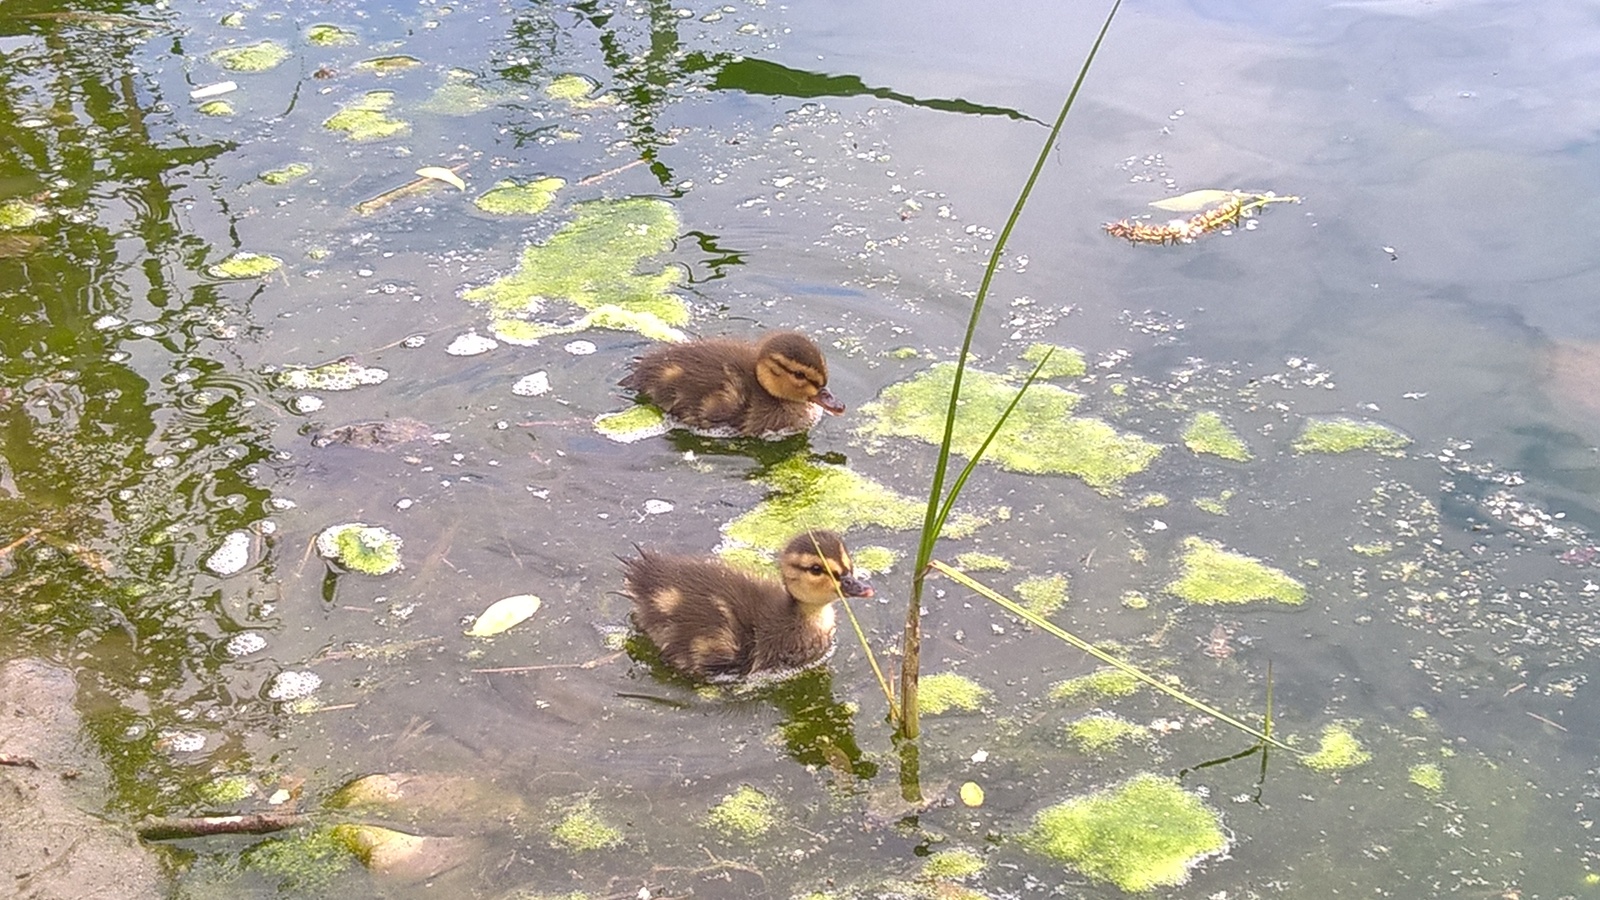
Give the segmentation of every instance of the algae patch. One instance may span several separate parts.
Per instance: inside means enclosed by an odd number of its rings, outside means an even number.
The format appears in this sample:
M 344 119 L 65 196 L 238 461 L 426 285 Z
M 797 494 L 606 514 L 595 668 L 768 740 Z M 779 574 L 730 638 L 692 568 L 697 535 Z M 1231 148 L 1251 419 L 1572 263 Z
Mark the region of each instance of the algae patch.
M 1030 365 L 1018 374 L 1023 378 L 1050 353 L 1049 360 L 1039 372 L 1037 379 L 1042 380 L 1074 379 L 1083 377 L 1087 372 L 1087 362 L 1081 350 L 1044 343 L 1033 343 L 1022 355 L 1022 359 Z
M 632 330 L 654 337 L 673 333 L 690 318 L 687 303 L 671 291 L 684 277 L 680 268 L 669 265 L 649 274 L 637 271 L 643 261 L 672 249 L 681 224 L 674 205 L 651 197 L 588 201 L 571 207 L 575 218 L 543 243 L 527 247 L 516 271 L 491 283 L 465 292 L 464 299 L 490 307 L 493 329 L 527 327 L 521 320 L 541 310 L 546 300 L 563 300 L 592 313 L 584 325 Z M 547 326 L 563 332 L 575 329 L 565 326 Z
M 668 430 L 663 412 L 656 407 L 640 404 L 627 410 L 599 415 L 594 421 L 595 429 L 605 437 L 620 443 L 630 443 L 664 434 Z
M 360 98 L 346 105 L 323 122 L 324 128 L 343 133 L 347 139 L 358 142 L 375 141 L 407 133 L 411 127 L 408 122 L 391 117 L 387 112 L 394 105 L 395 95 L 393 91 L 370 91 Z
M 1087 699 L 1100 700 L 1128 696 L 1136 692 L 1144 683 L 1131 673 L 1115 668 L 1102 668 L 1093 672 L 1057 683 L 1050 688 L 1048 696 L 1054 700 L 1068 700 Z
M 1057 611 L 1068 602 L 1068 577 L 1062 573 L 1048 576 L 1039 576 L 1031 577 L 1016 585 L 1015 589 L 1023 607 L 1034 614 L 1047 617 Z
M 1363 765 L 1371 760 L 1371 755 L 1354 734 L 1351 725 L 1344 723 L 1334 723 L 1324 727 L 1321 733 L 1317 751 L 1299 758 L 1301 763 L 1316 771 L 1326 773 L 1337 773 Z
M 1252 457 L 1246 444 L 1218 413 L 1204 410 L 1191 418 L 1182 435 L 1185 445 L 1196 454 L 1208 454 L 1239 462 L 1249 461 Z
M 361 60 L 352 67 L 357 71 L 368 72 L 381 76 L 410 69 L 420 65 L 421 61 L 414 57 L 406 55 L 390 55 Z
M 597 94 L 599 87 L 597 82 L 581 74 L 569 73 L 557 77 L 544 89 L 547 97 L 567 104 L 575 109 L 590 109 L 614 105 L 618 101 L 612 94 Z
M 1151 731 L 1148 727 L 1134 723 L 1114 715 L 1103 713 L 1096 713 L 1075 720 L 1067 724 L 1065 731 L 1067 739 L 1086 753 L 1101 755 L 1117 749 L 1123 742 L 1147 739 Z
M 843 533 L 859 527 L 874 525 L 894 530 L 908 530 L 921 523 L 922 504 L 846 467 L 812 462 L 797 456 L 774 465 L 757 481 L 767 486 L 770 493 L 761 503 L 724 526 L 725 543 L 719 552 L 742 547 L 775 552 L 797 534 L 808 529 L 828 529 Z
M 968 551 L 955 556 L 955 565 L 965 571 L 1007 571 L 1011 569 L 1013 564 L 1010 560 L 998 555 L 975 551 Z
M 612 848 L 622 843 L 623 839 L 622 833 L 599 817 L 593 810 L 588 800 L 583 800 L 568 809 L 563 819 L 552 828 L 551 835 L 555 846 L 577 852 Z
M 1290 605 L 1299 605 L 1306 599 L 1306 590 L 1303 584 L 1281 571 L 1246 555 L 1224 550 L 1220 544 L 1195 537 L 1185 538 L 1182 561 L 1183 571 L 1180 577 L 1166 586 L 1167 591 L 1190 603 L 1211 605 L 1222 604 L 1241 604 L 1256 600 L 1273 600 Z
M 1113 492 L 1122 480 L 1145 469 L 1160 452 L 1160 446 L 1135 435 L 1122 435 L 1104 421 L 1072 415 L 1082 396 L 1053 385 L 1035 383 L 1021 399 L 1007 424 L 987 450 L 983 459 L 1008 470 L 1031 474 L 1073 474 L 1101 492 Z M 942 363 L 886 389 L 878 399 L 862 406 L 861 414 L 867 421 L 858 429 L 865 435 L 909 437 L 937 445 L 942 438 L 946 411 L 955 371 L 954 364 Z M 966 370 L 951 448 L 967 457 L 974 453 L 1015 395 L 1018 385 L 1006 376 L 972 369 Z
M 1297 454 L 1317 453 L 1334 454 L 1363 450 L 1368 450 L 1391 456 L 1400 456 L 1412 439 L 1392 428 L 1378 423 L 1341 417 L 1332 418 L 1308 420 L 1293 446 Z
M 278 270 L 282 265 L 282 261 L 274 256 L 243 251 L 239 251 L 232 254 L 221 261 L 208 267 L 206 271 L 211 277 L 227 279 L 243 279 L 264 277 Z
M 1184 791 L 1175 780 L 1144 772 L 1113 788 L 1070 800 L 1041 811 L 1023 841 L 1029 848 L 1064 862 L 1091 878 L 1111 882 L 1125 891 L 1138 892 L 1184 884 L 1191 868 L 1201 860 L 1226 850 L 1230 842 L 1222 829 L 1219 815 L 1194 795 Z
M 290 57 L 290 51 L 282 45 L 270 40 L 264 40 L 253 44 L 219 49 L 209 54 L 212 61 L 231 71 L 244 73 L 255 73 L 271 70 Z
M 1436 763 L 1424 763 L 1411 766 L 1408 772 L 1408 781 L 1432 794 L 1443 792 L 1445 785 L 1445 777 L 1443 769 Z
M 773 800 L 758 790 L 748 785 L 742 785 L 737 791 L 724 797 L 708 814 L 708 821 L 714 828 L 728 835 L 747 839 L 761 836 L 774 826 L 776 819 L 777 805 Z
M 293 390 L 326 390 L 331 391 L 350 390 L 360 386 L 380 384 L 388 379 L 388 372 L 382 369 L 363 366 L 352 359 L 344 359 L 314 367 L 295 366 L 287 367 L 277 375 L 278 384 Z
M 261 172 L 258 177 L 260 181 L 269 185 L 277 186 L 287 184 L 311 174 L 312 168 L 308 163 L 294 162 L 279 168 Z
M 976 711 L 990 696 L 990 692 L 970 678 L 954 673 L 937 673 L 919 678 L 918 695 L 918 708 L 922 714 L 937 715 L 950 711 Z
M 481 210 L 498 215 L 532 215 L 544 211 L 552 202 L 556 194 L 566 183 L 564 179 L 557 177 L 545 177 L 526 182 L 520 182 L 512 180 L 501 180 L 474 201 L 474 205 Z
M 987 865 L 983 857 L 971 851 L 957 849 L 937 851 L 931 854 L 924 861 L 922 873 L 925 878 L 946 879 L 963 879 L 970 878 L 980 873 Z
M 319 552 L 323 557 L 333 560 L 351 571 L 371 575 L 384 575 L 401 568 L 401 538 L 384 528 L 360 523 L 349 523 L 329 527 L 319 534 L 316 544 Z
M 325 23 L 311 25 L 305 32 L 306 41 L 311 44 L 321 46 L 335 46 L 346 45 L 356 42 L 355 34 L 337 25 Z
M 15 230 L 28 228 L 49 217 L 49 213 L 42 207 L 19 198 L 13 198 L 0 203 L 0 230 Z

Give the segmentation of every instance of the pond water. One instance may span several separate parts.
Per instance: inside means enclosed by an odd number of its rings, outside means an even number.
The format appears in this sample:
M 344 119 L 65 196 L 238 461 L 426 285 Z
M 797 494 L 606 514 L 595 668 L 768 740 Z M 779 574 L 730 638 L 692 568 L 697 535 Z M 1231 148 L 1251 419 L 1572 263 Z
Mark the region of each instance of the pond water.
M 443 841 L 414 872 L 373 873 L 306 835 L 201 838 L 167 844 L 181 896 L 754 896 L 1121 896 L 1107 869 L 1055 860 L 1029 832 L 1046 807 L 1157 774 L 1219 818 L 1227 843 L 1154 897 L 1580 897 L 1600 892 L 1600 851 L 1592 829 L 1600 714 L 1589 672 L 1600 635 L 1600 443 L 1596 19 L 1588 4 L 1386 0 L 1332 4 L 1141 0 L 1122 7 L 1010 242 L 973 349 L 978 370 L 1011 373 L 1036 342 L 1081 350 L 1088 371 L 1052 383 L 1081 396 L 1073 413 L 1160 447 L 1150 464 L 1118 479 L 979 468 L 961 502 L 974 526 L 937 554 L 991 553 L 1010 567 L 971 573 L 1002 591 L 1064 575 L 1067 598 L 1050 619 L 1256 724 L 1271 680 L 1273 734 L 1311 751 L 1330 727 L 1359 739 L 1366 761 L 1327 772 L 1286 751 L 1199 767 L 1251 747 L 1251 739 L 1148 689 L 1121 697 L 1072 697 L 1052 688 L 1100 663 L 944 578 L 926 599 L 924 673 L 960 673 L 984 689 L 978 709 L 928 715 L 916 747 L 922 802 L 906 800 L 907 767 L 864 650 L 846 625 L 829 666 L 767 691 L 712 694 L 663 676 L 617 642 L 628 615 L 616 557 L 639 545 L 706 554 L 786 476 L 843 468 L 920 502 L 934 467 L 933 447 L 877 428 L 869 400 L 956 354 L 986 258 L 1107 10 L 1094 4 L 727 3 L 63 4 L 17 0 L 0 16 L 0 291 L 8 324 L 0 333 L 0 637 L 7 654 L 46 656 L 76 670 L 90 739 L 115 773 L 104 810 L 115 820 L 293 809 L 327 825 L 330 795 L 358 775 L 405 772 L 425 798 L 368 820 Z M 644 197 L 675 239 L 611 265 L 665 277 L 695 336 L 796 328 L 818 336 L 847 414 L 783 442 L 606 438 L 593 421 L 632 403 L 615 383 L 652 340 L 635 330 L 589 327 L 565 296 L 505 320 L 474 292 L 518 272 L 529 245 L 557 246 L 586 213 Z M 1101 227 L 1199 188 L 1293 194 L 1236 227 L 1171 246 L 1131 245 Z M 1199 539 L 1263 562 L 1305 586 L 1303 603 L 1189 604 L 1171 590 Z M 915 533 L 868 522 L 847 537 L 897 556 L 854 612 L 879 659 L 896 664 Z M 378 525 L 403 538 L 403 569 L 378 577 L 334 570 L 313 546 L 324 528 L 351 521 Z M 1384 426 L 1410 439 L 1402 450 L 1307 451 L 1305 428 L 1334 416 Z M 563 180 L 542 212 L 497 215 L 473 203 L 499 181 Z M 491 639 L 462 633 L 493 600 L 531 592 L 543 601 L 533 618 Z M 1184 434 L 1201 412 L 1217 413 L 1250 453 L 1242 462 L 1190 451 Z M 778 821 L 752 836 L 711 812 L 744 785 L 769 801 Z M 1108 752 L 1070 736 L 1097 709 L 1149 730 Z M 295 372 L 347 358 L 378 372 L 347 391 L 306 386 Z M 265 42 L 284 52 L 264 71 L 231 70 L 220 51 Z M 358 141 L 327 124 L 360 102 L 386 134 Z M 262 276 L 231 277 L 214 266 L 257 254 L 282 263 Z M 394 422 L 376 448 L 341 427 Z M 392 196 L 430 165 L 458 175 Z M 487 353 L 450 353 L 460 337 L 494 335 Z

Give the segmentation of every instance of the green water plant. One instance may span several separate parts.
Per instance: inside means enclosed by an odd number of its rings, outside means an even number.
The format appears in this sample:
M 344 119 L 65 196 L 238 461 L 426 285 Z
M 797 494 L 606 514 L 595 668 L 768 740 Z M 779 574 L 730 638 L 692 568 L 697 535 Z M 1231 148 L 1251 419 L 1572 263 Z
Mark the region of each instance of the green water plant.
M 1048 695 L 1052 700 L 1071 701 L 1083 699 L 1096 700 L 1112 699 L 1131 695 L 1139 689 L 1142 681 L 1132 673 L 1121 669 L 1108 667 L 1098 669 L 1093 672 L 1059 682 L 1051 686 Z
M 502 180 L 474 200 L 474 205 L 481 210 L 498 215 L 533 215 L 543 211 L 550 205 L 556 194 L 566 183 L 564 179 L 552 176 L 521 182 L 513 180 Z
M 1115 0 L 1047 137 L 1010 214 L 996 238 L 970 312 L 967 328 L 952 373 L 942 437 L 924 512 L 904 628 L 898 717 L 899 731 L 904 738 L 915 739 L 920 732 L 919 684 L 921 637 L 921 615 L 924 586 L 937 541 L 968 477 L 1029 387 L 1054 355 L 1047 350 L 995 423 L 987 439 L 970 450 L 968 462 L 946 491 L 946 484 L 962 399 L 961 387 L 973 341 L 990 288 L 1007 243 L 1059 137 L 1066 118 L 1122 1 Z M 911 795 L 917 794 L 915 773 L 902 771 L 902 780 Z
M 220 66 L 231 71 L 243 73 L 255 73 L 271 70 L 290 57 L 290 51 L 279 43 L 269 40 L 264 40 L 253 44 L 222 48 L 212 52 L 210 58 Z
M 621 831 L 607 822 L 594 812 L 591 801 L 584 799 L 568 808 L 561 819 L 551 830 L 552 842 L 555 846 L 575 852 L 593 851 L 613 848 L 623 842 L 623 835 Z
M 1442 767 L 1435 763 L 1422 763 L 1411 766 L 1408 771 L 1408 782 L 1422 788 L 1430 794 L 1436 794 L 1442 792 L 1445 786 L 1445 775 Z
M 207 268 L 207 273 L 213 277 L 227 279 L 240 279 L 259 278 L 273 273 L 282 267 L 282 261 L 275 256 L 244 251 L 238 251 Z
M 1248 556 L 1223 549 L 1222 544 L 1191 536 L 1183 541 L 1182 572 L 1178 578 L 1165 586 L 1168 592 L 1190 603 L 1204 605 L 1241 604 L 1259 600 L 1273 600 L 1289 605 L 1301 605 L 1306 599 L 1305 585 L 1284 572 Z
M 376 141 L 404 134 L 410 131 L 410 123 L 390 116 L 388 110 L 394 105 L 395 95 L 393 91 L 370 91 L 360 98 L 346 105 L 323 122 L 324 128 L 344 134 L 347 139 L 358 142 Z
M 310 174 L 312 168 L 309 164 L 301 162 L 293 162 L 282 167 L 261 172 L 258 177 L 265 184 L 276 186 L 283 185 L 299 179 Z
M 1108 713 L 1094 713 L 1069 722 L 1065 728 L 1065 734 L 1068 740 L 1086 753 L 1098 756 L 1116 750 L 1124 741 L 1143 740 L 1149 737 L 1150 728 Z
M 329 527 L 319 534 L 316 544 L 319 552 L 323 557 L 333 560 L 351 571 L 371 575 L 385 575 L 401 568 L 402 538 L 386 529 L 361 523 L 348 523 Z
M 1015 586 L 1016 593 L 1026 608 L 1040 616 L 1048 616 L 1054 613 L 1067 603 L 1069 582 L 1066 575 L 1057 573 L 1049 576 L 1036 576 L 1028 578 Z
M 985 859 L 977 853 L 964 849 L 939 850 L 927 856 L 923 864 L 922 873 L 924 877 L 938 879 L 963 879 L 970 878 L 982 872 L 986 865 Z
M 1184 884 L 1194 864 L 1228 849 L 1229 840 L 1221 825 L 1220 816 L 1197 796 L 1183 790 L 1176 780 L 1144 772 L 1121 784 L 1096 793 L 1074 798 L 1041 811 L 1023 840 L 1025 847 L 1063 862 L 1091 878 L 1110 882 L 1125 891 L 1140 892 Z

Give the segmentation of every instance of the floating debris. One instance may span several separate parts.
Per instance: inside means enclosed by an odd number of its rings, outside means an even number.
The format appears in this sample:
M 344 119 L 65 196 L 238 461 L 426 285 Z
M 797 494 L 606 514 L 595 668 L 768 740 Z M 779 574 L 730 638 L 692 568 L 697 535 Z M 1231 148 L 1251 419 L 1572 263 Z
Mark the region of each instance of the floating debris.
M 192 90 L 189 95 L 191 100 L 202 100 L 214 98 L 237 90 L 238 86 L 236 82 L 230 80 L 203 86 Z
M 360 523 L 348 523 L 329 527 L 320 533 L 316 542 L 318 551 L 323 557 L 334 561 L 351 571 L 369 575 L 383 575 L 401 569 L 401 538 L 384 528 Z
M 277 701 L 289 701 L 302 699 L 311 695 L 320 687 L 322 680 L 316 673 L 308 671 L 286 671 L 278 674 L 270 682 L 267 691 L 268 698 Z
M 208 267 L 206 271 L 212 277 L 224 279 L 246 279 L 263 277 L 277 271 L 282 265 L 282 260 L 274 256 L 244 251 L 237 251 L 219 262 Z
M 466 630 L 465 635 L 473 637 L 486 637 L 499 634 L 530 618 L 541 606 L 541 599 L 531 593 L 503 598 L 490 605 L 475 619 L 471 627 Z
M 292 390 L 314 390 L 335 391 L 350 390 L 360 386 L 381 384 L 390 376 L 386 370 L 361 365 L 352 357 L 347 357 L 316 367 L 287 366 L 276 375 L 279 384 Z
M 1257 193 L 1237 191 L 1201 190 L 1149 204 L 1167 211 L 1185 212 L 1200 209 L 1191 218 L 1172 220 L 1162 224 L 1126 219 L 1106 224 L 1104 228 L 1107 233 L 1134 243 L 1174 244 L 1191 242 L 1202 235 L 1236 226 L 1259 210 L 1273 203 L 1289 202 L 1298 203 L 1301 198 L 1292 196 L 1278 196 L 1271 192 Z
M 218 548 L 202 563 L 205 568 L 220 576 L 230 576 L 244 569 L 248 563 L 251 537 L 247 531 L 236 531 L 229 534 Z
M 355 206 L 356 211 L 362 215 L 369 215 L 384 209 L 402 198 L 423 193 L 438 188 L 440 184 L 453 183 L 434 174 L 422 175 L 419 169 L 418 177 L 407 183 L 362 201 Z M 467 168 L 466 162 L 442 170 L 455 175 Z
M 456 337 L 446 348 L 446 353 L 455 356 L 473 356 L 483 354 L 495 349 L 499 346 L 497 342 L 486 336 L 480 335 L 473 331 Z
M 513 394 L 519 396 L 540 396 L 550 392 L 551 388 L 549 377 L 546 371 L 541 370 L 537 372 L 524 376 L 514 383 L 511 389 Z
M 591 355 L 598 351 L 595 344 L 586 340 L 575 340 L 566 344 L 564 348 L 569 354 L 577 356 L 584 356 Z
M 361 60 L 354 64 L 353 68 L 358 71 L 369 72 L 381 76 L 410 69 L 420 65 L 421 61 L 414 57 L 406 55 L 389 55 Z

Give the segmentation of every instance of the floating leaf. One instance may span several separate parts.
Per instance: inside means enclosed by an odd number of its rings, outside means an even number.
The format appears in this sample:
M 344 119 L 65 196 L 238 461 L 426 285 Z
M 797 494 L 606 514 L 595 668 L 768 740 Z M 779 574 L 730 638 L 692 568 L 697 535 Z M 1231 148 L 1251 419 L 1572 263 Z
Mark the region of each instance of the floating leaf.
M 1232 200 L 1242 195 L 1236 191 L 1212 189 L 1203 189 L 1149 203 L 1151 207 L 1172 212 L 1196 212 L 1211 206 Z
M 470 629 L 465 632 L 468 636 L 479 637 L 488 637 L 504 632 L 530 617 L 540 608 L 541 601 L 537 596 L 526 594 L 506 597 L 490 605 L 476 620 Z
M 974 782 L 963 783 L 959 790 L 960 798 L 964 805 L 971 807 L 980 807 L 984 801 L 984 792 L 981 786 Z
M 421 177 L 437 180 L 453 186 L 463 191 L 467 188 L 464 181 L 449 168 L 437 166 L 427 166 L 417 169 L 415 174 Z

